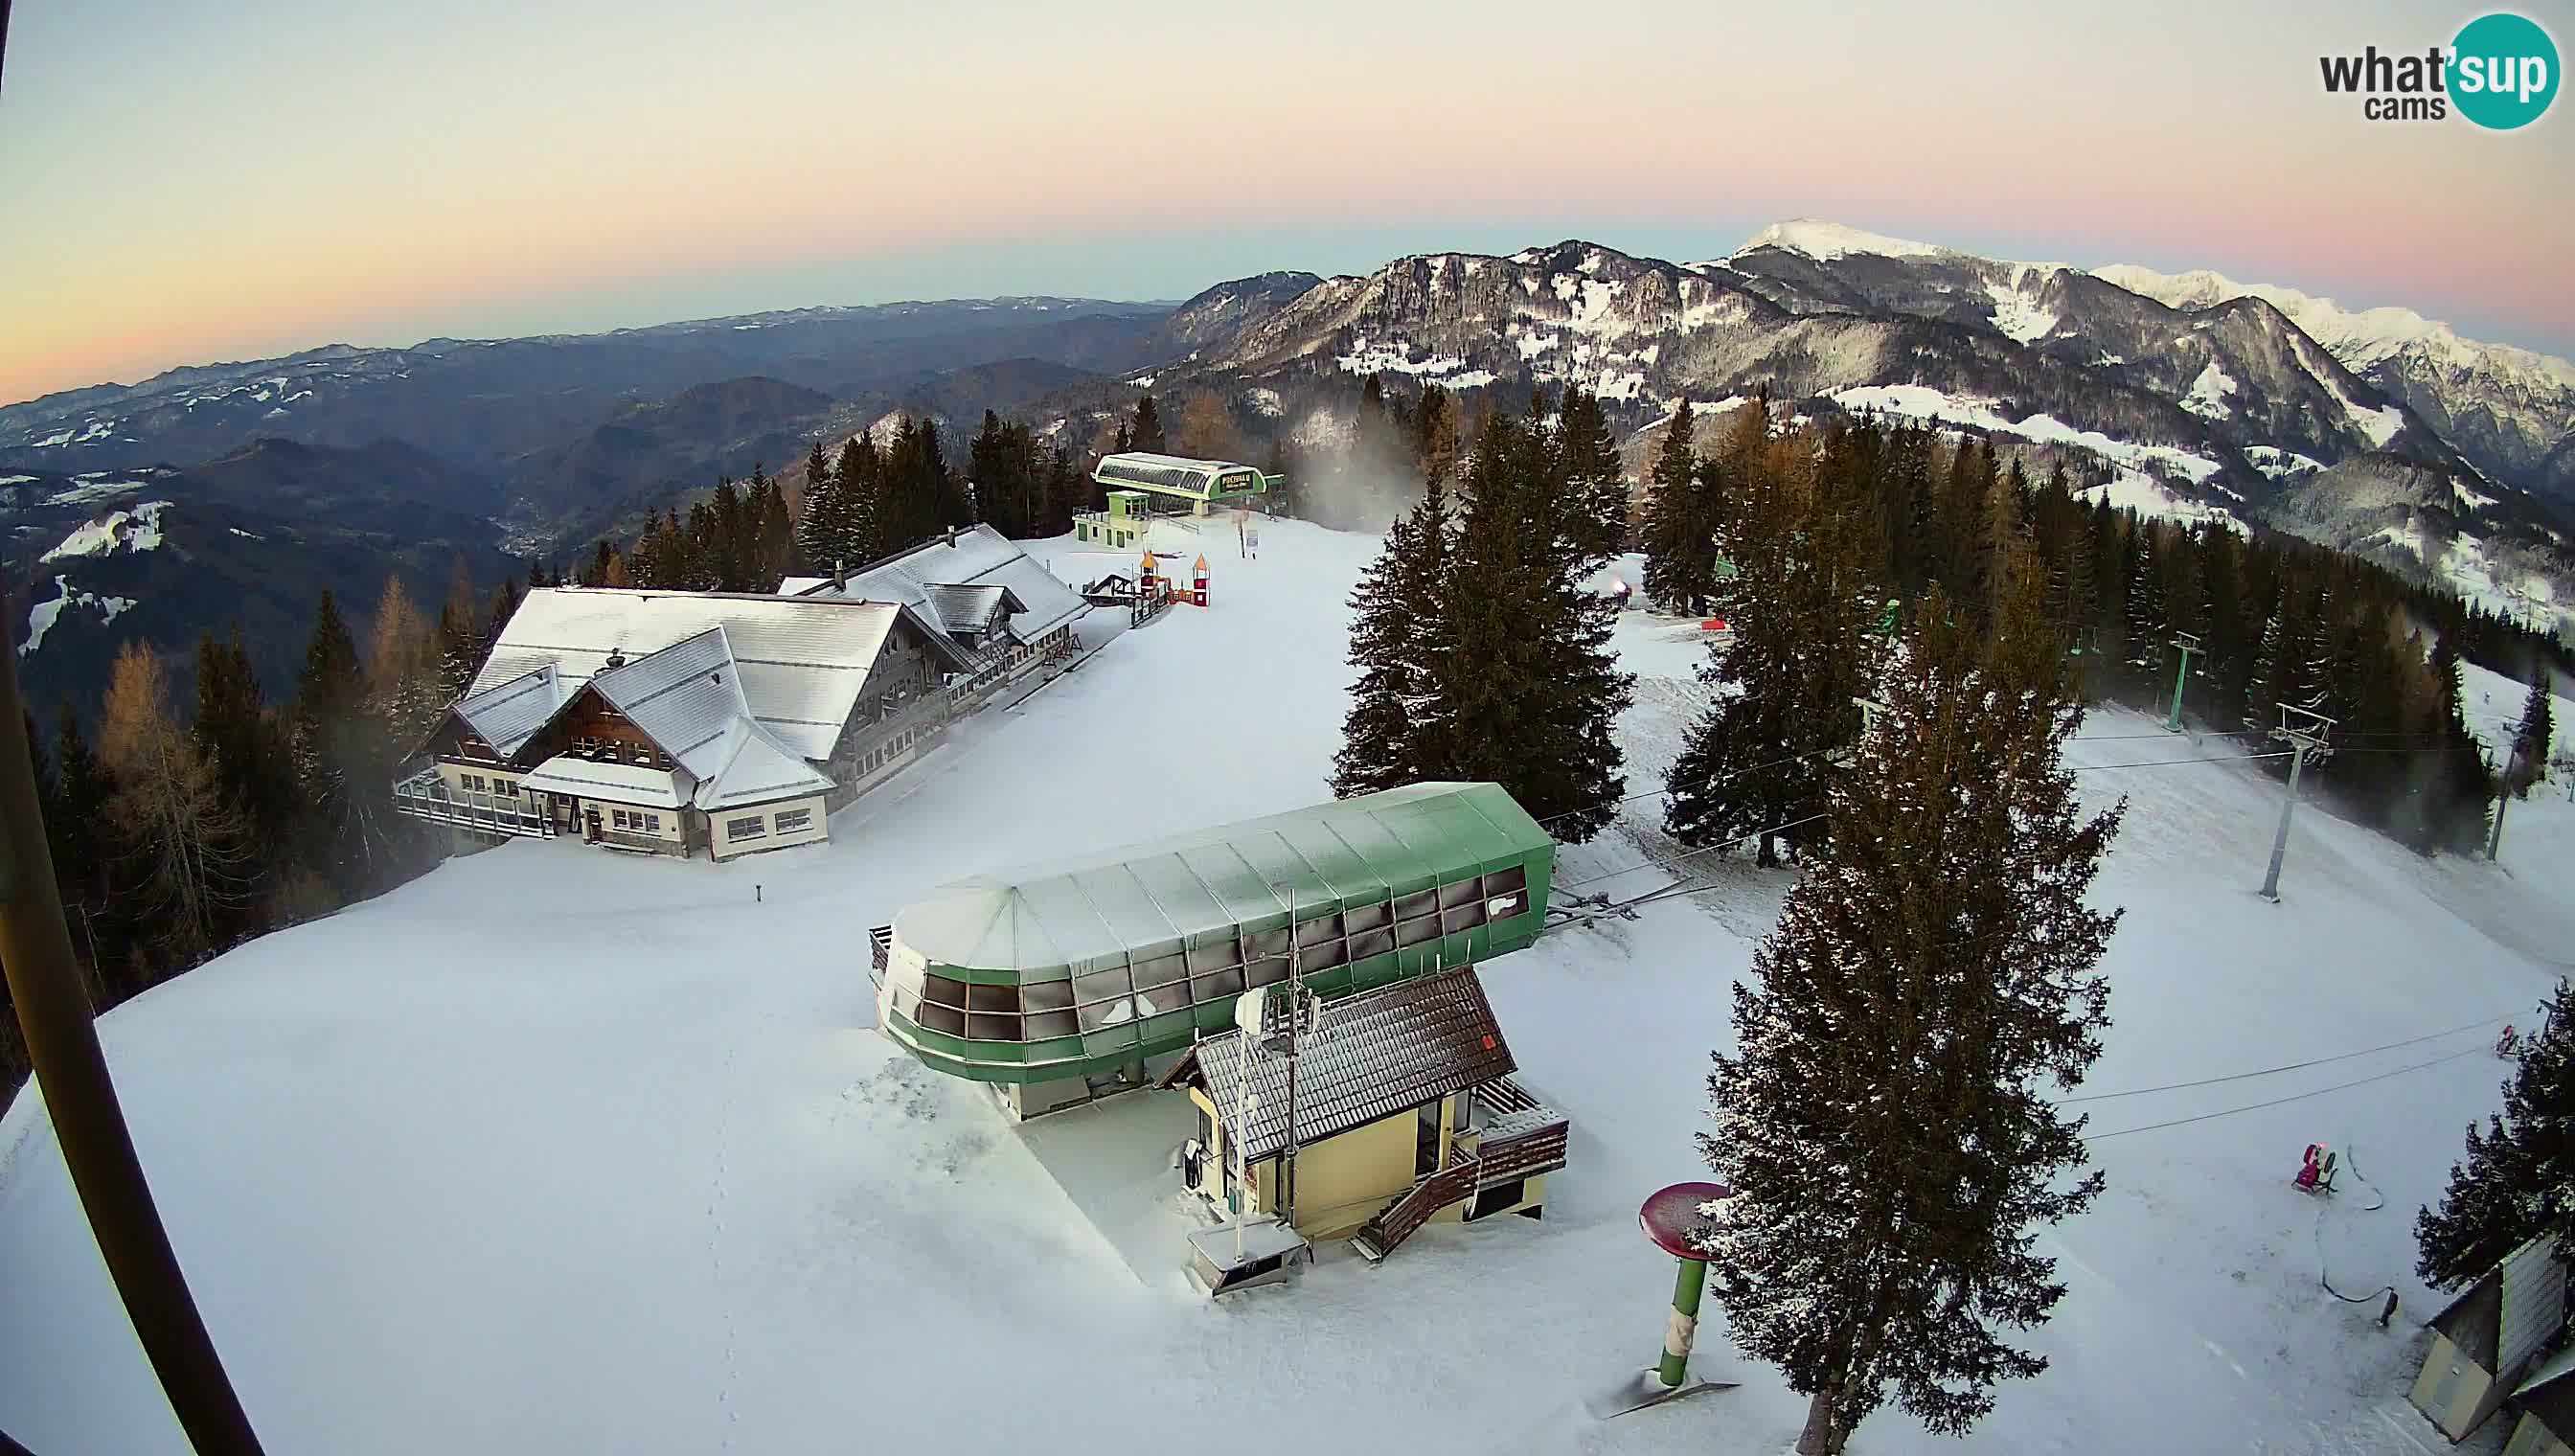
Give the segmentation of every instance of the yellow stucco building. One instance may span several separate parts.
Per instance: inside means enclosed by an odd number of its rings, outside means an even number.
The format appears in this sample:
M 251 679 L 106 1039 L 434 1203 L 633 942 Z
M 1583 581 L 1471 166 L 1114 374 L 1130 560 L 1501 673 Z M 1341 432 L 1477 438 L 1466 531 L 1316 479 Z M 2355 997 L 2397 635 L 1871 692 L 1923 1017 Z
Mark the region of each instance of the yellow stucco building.
M 1197 1111 L 1197 1133 L 1183 1150 L 1183 1181 L 1219 1217 L 1278 1221 L 1307 1240 L 1349 1237 L 1362 1255 L 1379 1259 L 1426 1222 L 1540 1213 L 1546 1174 L 1564 1165 L 1568 1122 L 1513 1081 L 1515 1063 L 1472 966 L 1466 966 L 1364 992 L 1330 1004 L 1321 1027 L 1296 1057 L 1292 1096 L 1287 1059 L 1247 1047 L 1240 1031 L 1198 1042 L 1161 1081 L 1188 1090 Z

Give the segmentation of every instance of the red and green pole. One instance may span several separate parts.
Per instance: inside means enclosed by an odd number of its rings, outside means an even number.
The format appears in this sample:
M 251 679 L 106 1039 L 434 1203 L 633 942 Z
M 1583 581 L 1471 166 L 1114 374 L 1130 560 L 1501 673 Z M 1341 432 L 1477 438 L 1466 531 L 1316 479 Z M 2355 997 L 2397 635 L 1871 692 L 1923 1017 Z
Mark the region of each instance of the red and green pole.
M 1704 1259 L 1685 1257 L 1679 1260 L 1678 1276 L 1657 1375 L 1660 1384 L 1669 1390 L 1679 1388 L 1685 1378 L 1704 1286 L 1706 1266 Z

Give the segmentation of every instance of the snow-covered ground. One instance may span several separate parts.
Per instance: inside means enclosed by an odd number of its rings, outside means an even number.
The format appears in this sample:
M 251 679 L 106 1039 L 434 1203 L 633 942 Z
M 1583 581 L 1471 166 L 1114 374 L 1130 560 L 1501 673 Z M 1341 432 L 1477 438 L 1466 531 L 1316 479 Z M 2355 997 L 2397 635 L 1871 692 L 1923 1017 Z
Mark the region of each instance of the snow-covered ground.
M 1730 1041 L 1727 996 L 1788 882 L 1785 872 L 1691 861 L 1711 890 L 1550 936 L 1484 971 L 1526 1079 L 1573 1116 L 1571 1167 L 1550 1179 L 1546 1219 L 1429 1228 L 1376 1268 L 1336 1246 L 1299 1284 L 1209 1304 L 1171 1267 L 1144 1281 L 1075 1206 L 1103 1184 L 1176 1186 L 1160 1158 L 1116 1162 L 1120 1141 L 1008 1126 L 978 1089 L 928 1072 L 873 1031 L 865 930 L 932 886 L 975 872 L 1318 799 L 1343 708 L 1345 597 L 1375 542 L 1282 523 L 1255 564 L 1213 549 L 1215 607 L 1174 611 L 835 817 L 832 843 L 713 866 L 526 841 L 460 860 L 378 900 L 245 946 L 108 1014 L 101 1030 L 162 1209 L 217 1340 L 272 1453 L 1169 1450 L 1220 1439 L 1235 1450 L 1778 1453 L 1792 1438 L 1803 1404 L 1705 1325 L 1700 1366 L 1744 1387 L 1598 1424 L 1580 1399 L 1643 1365 L 1661 1340 L 1672 1265 L 1641 1238 L 1632 1211 L 1660 1183 L 1698 1175 L 1707 1050 Z M 2126 713 L 2097 714 L 2075 747 L 2090 793 L 2131 796 L 2099 893 L 2128 912 L 2109 954 L 2116 1024 L 2087 1092 L 2110 1188 L 2094 1211 L 2046 1236 L 2072 1292 L 2036 1342 L 2055 1368 L 2014 1386 L 1964 1447 L 1884 1413 L 1861 1429 L 1858 1451 L 2413 1453 L 2439 1445 L 2402 1400 L 2434 1301 L 2412 1278 L 2411 1209 L 2438 1189 L 2466 1122 L 2498 1103 L 2497 1020 L 2526 1018 L 2575 928 L 2565 877 L 2575 822 L 2560 785 L 2513 809 L 2503 865 L 2421 860 L 2315 810 L 2301 812 L 2277 906 L 2255 897 L 2280 789 L 2225 753 Z M 37 1452 L 182 1452 L 79 1216 L 37 1096 L 24 1093 L 0 1123 L 0 1424 Z M 1623 728 L 1637 792 L 1651 787 L 1695 709 L 1696 626 L 1628 615 L 1617 640 L 1643 682 Z M 1668 881 L 1651 797 L 1626 804 L 1616 831 L 1564 855 L 1558 886 L 1628 895 Z M 2345 1192 L 2318 1204 L 2286 1186 L 2302 1146 L 2320 1138 L 2347 1152 Z M 2318 1288 L 2320 1261 L 2344 1291 L 2402 1290 L 2396 1330 Z M 1098 1150 L 1059 1181 L 1031 1136 Z M 1058 542 L 1040 551 L 1068 579 L 1105 564 Z M 2357 1052 L 2304 1070 L 2151 1090 Z

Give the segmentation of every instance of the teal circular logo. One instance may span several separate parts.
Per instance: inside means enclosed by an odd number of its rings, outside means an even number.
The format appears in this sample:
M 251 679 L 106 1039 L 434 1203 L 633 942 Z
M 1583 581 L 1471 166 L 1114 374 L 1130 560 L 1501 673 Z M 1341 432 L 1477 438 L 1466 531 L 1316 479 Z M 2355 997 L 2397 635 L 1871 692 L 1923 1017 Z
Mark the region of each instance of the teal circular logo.
M 2517 14 L 2495 12 L 2472 21 L 2459 31 L 2452 45 L 2447 86 L 2453 105 L 2472 123 L 2490 130 L 2514 130 L 2537 120 L 2550 106 L 2559 85 L 2559 55 L 2553 40 L 2536 22 Z

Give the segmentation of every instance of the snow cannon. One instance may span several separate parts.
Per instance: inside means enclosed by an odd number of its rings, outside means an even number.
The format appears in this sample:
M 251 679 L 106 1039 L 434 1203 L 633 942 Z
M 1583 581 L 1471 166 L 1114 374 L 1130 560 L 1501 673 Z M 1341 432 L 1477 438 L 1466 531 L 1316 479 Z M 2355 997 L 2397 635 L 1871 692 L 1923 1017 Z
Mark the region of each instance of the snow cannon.
M 2338 1155 L 2328 1146 L 2320 1143 L 2311 1143 L 2305 1148 L 2300 1169 L 2293 1178 L 2293 1185 L 2301 1191 L 2313 1194 L 2330 1193 Z
M 2494 1045 L 2494 1053 L 2498 1058 L 2509 1059 L 2515 1056 L 2519 1048 L 2520 1035 L 2516 1027 L 2510 1023 L 2505 1023 Z
M 1206 555 L 1202 554 L 1195 561 L 1192 597 L 1193 606 L 1204 609 L 1209 606 L 1210 567 Z
M 1707 1235 L 1718 1205 L 1733 1194 L 1727 1187 L 1709 1182 L 1683 1182 L 1664 1187 L 1646 1199 L 1639 1210 L 1640 1223 L 1650 1242 L 1679 1261 L 1679 1271 L 1659 1362 L 1589 1399 L 1587 1405 L 1596 1417 L 1604 1419 L 1710 1390 L 1733 1388 L 1735 1383 L 1689 1379 L 1687 1368 L 1706 1277 Z

